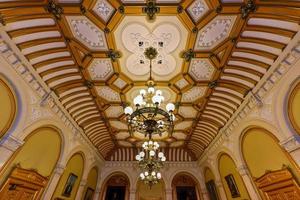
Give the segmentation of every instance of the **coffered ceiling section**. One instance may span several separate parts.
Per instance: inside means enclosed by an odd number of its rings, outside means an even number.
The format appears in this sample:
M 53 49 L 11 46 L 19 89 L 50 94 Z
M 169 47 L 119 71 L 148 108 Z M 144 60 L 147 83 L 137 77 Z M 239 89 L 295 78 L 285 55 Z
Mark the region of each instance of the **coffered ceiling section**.
M 154 8 L 150 9 L 145 0 L 30 0 L 24 1 L 0 0 L 0 8 L 2 28 L 44 81 L 58 97 L 65 108 L 84 131 L 87 136 L 104 157 L 110 160 L 131 160 L 137 148 L 141 146 L 143 136 L 137 133 L 129 135 L 123 109 L 123 105 L 132 103 L 133 98 L 145 84 L 149 77 L 149 62 L 144 56 L 144 49 L 151 46 L 156 48 L 160 55 L 153 61 L 153 76 L 157 88 L 162 90 L 166 102 L 174 102 L 177 106 L 174 133 L 170 138 L 167 134 L 154 137 L 168 153 L 174 157 L 168 160 L 190 160 L 199 157 L 244 100 L 245 95 L 253 89 L 298 31 L 300 18 L 300 2 L 283 0 L 244 0 L 157 0 Z M 154 18 L 149 20 L 152 13 Z

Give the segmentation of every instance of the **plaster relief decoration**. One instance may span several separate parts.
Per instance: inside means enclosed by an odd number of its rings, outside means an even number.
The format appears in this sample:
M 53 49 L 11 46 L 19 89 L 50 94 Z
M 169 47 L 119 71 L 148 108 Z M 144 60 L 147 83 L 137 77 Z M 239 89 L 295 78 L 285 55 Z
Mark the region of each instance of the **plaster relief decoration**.
M 170 24 L 162 24 L 155 28 L 154 32 L 150 32 L 147 27 L 141 24 L 134 23 L 127 26 L 124 30 L 122 36 L 123 45 L 132 53 L 127 59 L 126 66 L 130 73 L 138 76 L 145 75 L 149 73 L 149 59 L 146 59 L 144 53 L 146 48 L 151 47 L 157 48 L 158 53 L 158 57 L 152 60 L 153 68 L 153 72 L 158 75 L 164 76 L 169 74 L 173 72 L 176 66 L 176 62 L 174 58 L 170 53 L 176 49 L 179 43 L 180 39 L 180 34 L 178 30 L 174 25 Z
M 96 87 L 97 92 L 100 97 L 105 100 L 115 102 L 120 102 L 121 100 L 120 95 L 115 91 L 109 87 L 107 86 L 100 86 Z
M 126 85 L 127 84 L 123 79 L 119 78 L 118 78 L 113 82 L 113 86 L 114 85 L 120 89 L 123 89 Z
M 212 77 L 215 71 L 216 71 L 215 68 L 209 59 L 192 59 L 190 64 L 189 73 L 195 80 L 196 81 L 209 81 Z
M 200 18 L 204 16 L 209 10 L 209 9 L 205 1 L 206 0 L 195 0 L 188 8 L 187 10 L 188 12 L 191 16 L 194 21 L 194 22 L 198 22 Z
M 195 86 L 197 87 L 194 87 L 183 93 L 182 96 L 181 102 L 186 103 L 191 103 L 195 101 L 200 99 L 200 98 L 204 96 L 205 93 L 207 88 L 205 87 L 199 86 Z
M 88 71 L 93 81 L 94 80 L 101 81 L 105 81 L 114 73 L 111 61 L 110 59 L 93 59 L 93 60 L 88 67 Z
M 105 36 L 104 32 L 86 17 L 84 16 L 67 16 L 66 18 L 69 26 L 75 38 L 77 39 L 87 47 L 92 50 L 108 50 Z
M 117 118 L 123 114 L 123 107 L 121 106 L 111 106 L 105 110 L 105 113 L 108 118 Z
M 93 11 L 106 23 L 108 22 L 115 10 L 111 5 L 110 3 L 109 3 L 105 0 L 98 0 L 93 8 Z
M 189 82 L 183 78 L 179 80 L 174 84 L 180 89 L 182 89 L 187 86 L 188 86 Z
M 114 33 L 114 35 L 118 49 L 122 51 L 122 56 L 119 60 L 122 67 L 121 71 L 127 75 L 130 79 L 138 81 L 146 81 L 149 76 L 149 59 L 146 59 L 144 52 L 148 47 L 152 47 L 156 49 L 158 53 L 156 58 L 152 60 L 152 76 L 155 81 L 164 81 L 169 80 L 181 72 L 182 64 L 182 60 L 180 57 L 180 52 L 184 50 L 188 33 L 185 27 L 180 22 L 177 17 L 163 16 L 157 19 L 152 24 L 146 21 L 145 17 L 133 16 L 126 16 L 123 20 Z
M 211 21 L 203 28 L 199 30 L 197 37 L 197 39 L 195 45 L 195 50 L 203 51 L 204 50 L 210 50 L 212 49 L 224 41 L 229 35 L 231 31 L 236 20 L 236 16 L 224 16 L 220 15 L 216 17 Z
M 198 112 L 197 111 L 197 110 L 190 106 L 180 106 L 178 112 L 178 114 L 185 118 L 194 118 L 196 117 Z

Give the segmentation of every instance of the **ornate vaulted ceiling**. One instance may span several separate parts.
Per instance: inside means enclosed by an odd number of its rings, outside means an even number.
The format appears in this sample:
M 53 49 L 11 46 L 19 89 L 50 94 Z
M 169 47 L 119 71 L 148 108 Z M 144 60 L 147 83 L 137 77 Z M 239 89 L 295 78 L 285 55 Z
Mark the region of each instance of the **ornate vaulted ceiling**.
M 156 0 L 157 11 L 154 20 L 150 21 L 147 16 L 146 0 L 59 0 L 55 1 L 37 0 L 16 1 L 8 0 L 0 0 L 1 21 L 6 32 L 45 82 L 59 98 L 64 107 L 81 127 L 92 142 L 106 159 L 119 160 L 131 160 L 144 137 L 138 134 L 129 135 L 122 106 L 132 102 L 139 89 L 144 87 L 149 77 L 149 62 L 143 55 L 144 49 L 150 46 L 157 48 L 159 55 L 153 65 L 153 77 L 156 82 L 156 87 L 162 90 L 167 102 L 173 102 L 177 105 L 175 129 L 172 138 L 165 135 L 156 138 L 168 153 L 170 160 L 192 160 L 197 158 L 210 143 L 242 103 L 244 98 L 255 86 L 264 75 L 299 29 L 300 3 L 295 1 L 279 0 L 181 0 Z

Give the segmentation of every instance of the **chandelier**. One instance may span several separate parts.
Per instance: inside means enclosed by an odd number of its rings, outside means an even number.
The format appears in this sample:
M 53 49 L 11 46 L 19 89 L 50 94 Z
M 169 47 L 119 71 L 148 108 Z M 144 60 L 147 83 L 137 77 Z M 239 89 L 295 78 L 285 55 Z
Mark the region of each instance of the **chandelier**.
M 139 168 L 140 168 L 142 172 L 140 174 L 140 179 L 151 188 L 153 185 L 158 183 L 161 178 L 161 173 L 159 172 L 160 170 L 163 166 L 163 162 L 167 161 L 166 160 L 166 157 L 165 157 L 163 152 L 158 152 L 159 145 L 157 141 L 148 140 L 150 141 L 146 141 L 142 144 L 143 149 L 137 156 L 136 154 L 136 159 L 138 162 Z
M 171 103 L 166 104 L 165 111 L 161 106 L 165 99 L 163 95 L 161 90 L 155 90 L 155 84 L 152 78 L 152 60 L 156 58 L 157 54 L 157 49 L 150 47 L 145 50 L 144 54 L 146 58 L 150 59 L 150 77 L 146 85 L 148 89 L 141 89 L 138 95 L 134 98 L 133 102 L 135 109 L 128 105 L 124 110 L 125 115 L 126 113 L 127 119 L 129 132 L 132 136 L 136 132 L 142 133 L 145 137 L 149 137 L 150 140 L 153 134 L 157 134 L 162 137 L 162 133 L 167 132 L 169 136 L 172 134 L 174 125 L 173 124 L 175 117 L 173 113 L 175 109 L 175 104 Z

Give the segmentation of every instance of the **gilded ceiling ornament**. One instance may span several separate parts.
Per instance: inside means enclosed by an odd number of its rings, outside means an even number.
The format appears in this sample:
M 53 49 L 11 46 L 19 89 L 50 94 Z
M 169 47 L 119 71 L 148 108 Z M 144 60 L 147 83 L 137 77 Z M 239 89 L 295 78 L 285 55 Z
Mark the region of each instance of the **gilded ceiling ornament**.
M 108 59 L 109 58 L 114 62 L 119 58 L 121 57 L 121 52 L 117 51 L 115 51 L 112 49 L 110 49 L 107 54 Z
M 149 0 L 149 2 L 148 0 L 146 6 L 142 8 L 142 12 L 147 14 L 149 20 L 151 21 L 155 19 L 155 14 L 160 12 L 160 8 L 157 6 L 156 5 L 154 1 L 153 0 Z
M 57 4 L 53 1 L 49 1 L 45 9 L 50 13 L 52 13 L 55 17 L 57 19 L 61 19 L 61 15 L 63 14 L 63 8 L 59 5 Z
M 195 52 L 191 49 L 188 50 L 181 53 L 181 57 L 185 59 L 186 62 L 192 61 L 190 60 L 195 57 Z
M 256 10 L 256 6 L 254 2 L 254 0 L 248 0 L 246 4 L 242 5 L 240 9 L 242 14 L 242 18 L 244 19 L 248 16 L 250 12 L 254 12 Z

